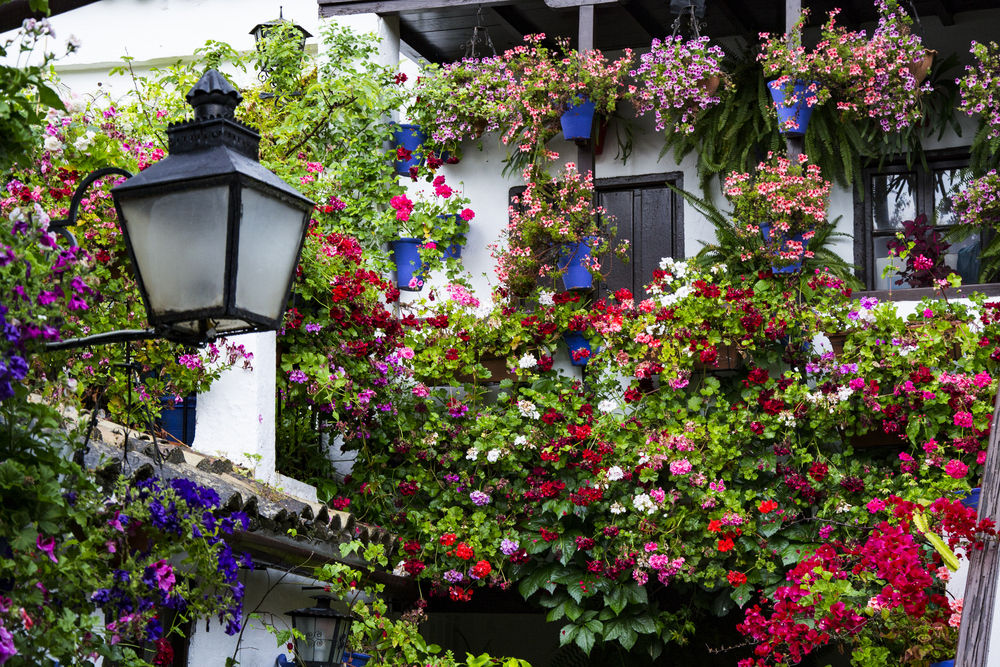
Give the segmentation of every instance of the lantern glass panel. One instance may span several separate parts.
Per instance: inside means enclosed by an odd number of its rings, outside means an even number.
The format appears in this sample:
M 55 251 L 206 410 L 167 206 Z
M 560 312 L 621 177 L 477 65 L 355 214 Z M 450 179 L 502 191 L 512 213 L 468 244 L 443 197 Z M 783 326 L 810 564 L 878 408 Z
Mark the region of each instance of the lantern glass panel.
M 250 188 L 242 188 L 242 207 L 243 217 L 240 229 L 236 294 L 237 307 L 274 320 L 279 320 L 282 316 L 290 278 L 295 270 L 300 244 L 307 218 L 301 206 L 297 207 Z
M 122 197 L 119 201 L 139 272 L 148 296 L 150 310 L 155 316 L 174 312 L 223 307 L 224 296 L 229 199 L 229 186 L 214 186 L 181 191 L 177 191 L 136 198 Z
M 297 650 L 300 658 L 308 663 L 316 663 L 324 665 L 330 664 L 331 653 L 334 648 L 334 640 L 338 619 L 329 617 L 313 617 L 299 616 L 294 619 L 296 628 L 302 631 L 304 639 L 296 642 Z

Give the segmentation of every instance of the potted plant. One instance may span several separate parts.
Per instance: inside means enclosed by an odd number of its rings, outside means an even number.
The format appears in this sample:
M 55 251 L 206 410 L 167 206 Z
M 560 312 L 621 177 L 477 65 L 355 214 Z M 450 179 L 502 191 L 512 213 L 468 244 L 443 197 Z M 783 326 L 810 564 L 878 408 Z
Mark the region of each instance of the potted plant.
M 404 176 L 412 176 L 423 163 L 424 158 L 421 147 L 426 140 L 426 135 L 419 125 L 411 124 L 398 124 L 393 127 L 394 157 L 394 167 L 396 174 Z
M 397 269 L 397 283 L 400 289 L 419 291 L 427 274 L 441 267 L 443 260 L 450 276 L 458 270 L 457 262 L 446 262 L 460 258 L 461 248 L 469 229 L 469 223 L 476 215 L 467 205 L 470 201 L 451 188 L 442 173 L 432 180 L 430 190 L 419 190 L 414 200 L 406 194 L 394 195 L 389 202 L 389 207 L 381 216 L 381 226 L 395 230 L 400 237 L 389 243 Z
M 849 31 L 835 21 L 840 10 L 831 11 L 820 31 L 820 39 L 811 51 L 802 46 L 801 34 L 808 12 L 803 12 L 790 35 L 767 36 L 758 57 L 767 75 L 776 77 L 768 84 L 778 112 L 781 132 L 804 135 L 812 109 L 832 99 L 841 113 L 850 116 L 867 116 L 877 122 L 885 132 L 901 129 L 921 119 L 921 110 L 917 100 L 920 90 L 931 90 L 926 83 L 923 89 L 911 69 L 917 70 L 928 54 L 919 37 L 910 32 L 911 19 L 894 0 L 875 0 L 880 20 L 870 38 L 864 31 Z
M 769 256 L 775 273 L 786 273 L 800 270 L 802 259 L 813 256 L 807 246 L 817 229 L 828 225 L 826 213 L 831 183 L 822 178 L 819 165 L 807 164 L 809 158 L 802 153 L 794 163 L 787 158 L 768 154 L 768 161 L 761 162 L 754 173 L 733 172 L 724 180 L 724 193 L 733 205 L 733 215 L 743 226 L 743 233 L 751 236 L 762 235 L 764 242 L 764 252 Z
M 718 94 L 720 86 L 724 89 L 728 82 L 720 65 L 725 53 L 717 46 L 710 46 L 708 37 L 685 40 L 680 34 L 661 41 L 654 38 L 650 51 L 641 55 L 639 67 L 631 73 L 637 80 L 638 85 L 633 97 L 637 115 L 641 116 L 652 110 L 655 114 L 657 131 L 662 131 L 669 125 L 673 132 L 690 133 L 694 128 L 694 123 L 703 111 L 721 100 Z
M 437 148 L 438 155 L 445 151 L 455 155 L 461 142 L 476 139 L 486 132 L 499 130 L 504 99 L 502 93 L 508 82 L 503 79 L 509 73 L 498 64 L 498 56 L 491 59 L 468 58 L 444 65 L 428 64 L 416 82 L 414 101 L 409 108 L 409 116 L 428 132 L 429 141 Z
M 524 296 L 532 291 L 538 279 L 558 274 L 568 278 L 566 289 L 589 289 L 592 284 L 592 274 L 600 269 L 598 254 L 607 250 L 609 245 L 606 239 L 613 235 L 612 221 L 604 217 L 604 210 L 593 203 L 593 173 L 579 174 L 574 163 L 568 163 L 555 178 L 534 164 L 524 171 L 527 188 L 512 200 L 509 225 L 503 234 L 503 244 L 494 245 L 498 276 L 512 296 Z
M 632 59 L 631 50 L 627 49 L 621 58 L 611 62 L 597 49 L 581 53 L 570 49 L 566 39 L 558 40 L 556 49 L 544 46 L 545 34 L 526 35 L 524 45 L 508 50 L 496 60 L 489 61 L 488 73 L 504 87 L 497 93 L 505 100 L 499 106 L 504 143 L 515 144 L 523 153 L 534 153 L 558 132 L 558 122 L 566 111 L 572 109 L 571 117 L 579 118 L 585 110 L 598 116 L 609 116 L 614 113 L 618 100 L 626 96 L 625 80 Z M 567 139 L 586 138 L 570 134 Z M 583 124 L 589 127 L 589 121 L 583 119 Z
M 914 219 L 902 222 L 903 230 L 897 234 L 897 238 L 888 241 L 888 249 L 893 255 L 906 259 L 906 265 L 898 274 L 897 286 L 907 282 L 912 287 L 929 287 L 940 284 L 955 272 L 945 264 L 945 256 L 950 246 L 941 233 L 928 223 L 926 214 L 921 214 Z

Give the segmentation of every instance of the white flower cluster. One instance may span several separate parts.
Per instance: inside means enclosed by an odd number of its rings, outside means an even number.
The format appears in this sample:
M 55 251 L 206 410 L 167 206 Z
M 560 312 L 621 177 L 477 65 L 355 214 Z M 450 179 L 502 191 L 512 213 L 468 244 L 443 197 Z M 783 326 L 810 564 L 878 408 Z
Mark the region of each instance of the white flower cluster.
M 649 495 L 644 493 L 640 493 L 633 498 L 633 505 L 637 511 L 643 512 L 647 514 L 653 513 L 656 509 L 656 505 Z
M 618 466 L 613 466 L 608 468 L 606 472 L 607 478 L 610 481 L 617 481 L 623 479 L 624 475 L 624 472 L 622 468 Z
M 478 448 L 474 447 L 470 447 L 466 453 L 466 459 L 472 461 L 478 460 L 479 452 Z
M 537 407 L 532 402 L 524 400 L 520 400 L 517 404 L 518 409 L 522 416 L 534 419 L 540 419 L 540 413 Z
M 598 410 L 603 413 L 609 413 L 613 411 L 617 408 L 617 403 L 609 399 L 604 399 L 599 402 L 598 406 Z
M 497 448 L 493 448 L 487 452 L 486 458 L 489 463 L 494 463 L 501 458 L 504 453 L 501 449 Z
M 554 292 L 546 290 L 541 290 L 538 297 L 539 305 L 544 306 L 550 306 L 554 305 Z
M 537 361 L 532 354 L 526 353 L 519 359 L 518 364 L 519 368 L 524 369 L 531 369 L 537 365 Z

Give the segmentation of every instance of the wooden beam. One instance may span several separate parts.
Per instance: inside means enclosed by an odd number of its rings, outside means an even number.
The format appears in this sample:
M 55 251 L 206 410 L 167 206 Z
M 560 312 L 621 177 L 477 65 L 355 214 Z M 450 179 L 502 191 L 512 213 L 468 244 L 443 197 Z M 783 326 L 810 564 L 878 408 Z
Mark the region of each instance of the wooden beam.
M 622 0 L 544 0 L 544 4 L 550 8 L 557 9 L 592 6 L 602 4 L 609 4 L 620 3 Z
M 986 667 L 989 659 L 992 624 L 996 603 L 997 586 L 1000 575 L 1000 542 L 996 539 L 986 540 L 983 551 L 972 551 L 966 585 L 955 667 Z M 1000 518 L 1000 389 L 998 389 L 990 431 L 978 510 L 978 519 L 990 519 L 997 523 Z
M 730 17 L 732 21 L 742 27 L 745 31 L 755 39 L 763 27 L 756 19 L 753 14 L 746 9 L 746 5 L 741 1 L 735 4 L 729 0 L 720 0 L 717 5 L 722 11 Z M 714 2 L 712 6 L 717 6 Z
M 938 0 L 936 12 L 935 12 L 940 19 L 943 26 L 954 26 L 955 22 L 954 15 L 956 11 L 953 0 Z
M 428 9 L 444 9 L 462 6 L 482 6 L 510 4 L 512 0 L 319 0 L 319 14 L 321 18 L 343 15 L 370 13 L 386 14 L 404 11 Z
M 25 19 L 31 18 L 40 19 L 46 16 L 43 12 L 36 12 L 31 10 L 28 0 L 10 0 L 6 2 L 0 1 L 0 33 L 20 27 Z M 49 17 L 54 16 L 95 2 L 98 0 L 49 0 Z
M 530 34 L 530 32 L 523 32 L 524 22 L 513 7 L 488 7 L 485 12 L 493 21 L 497 23 L 516 41 L 521 41 L 526 34 Z M 509 14 L 515 16 L 516 24 L 508 19 Z M 511 10 L 510 12 L 499 10 Z
M 441 64 L 454 60 L 445 54 L 435 46 L 420 32 L 415 30 L 400 18 L 399 25 L 399 32 L 400 40 L 408 46 L 422 58 L 429 61 Z
M 671 31 L 668 27 L 663 25 L 636 0 L 627 0 L 622 7 L 625 11 L 645 32 L 650 39 L 664 37 Z
M 520 34 L 521 38 L 525 35 L 542 33 L 546 33 L 546 39 L 541 43 L 549 49 L 556 49 L 557 45 L 550 31 L 545 30 L 528 19 L 513 5 L 500 5 L 491 8 L 494 13 L 507 25 L 511 27 Z

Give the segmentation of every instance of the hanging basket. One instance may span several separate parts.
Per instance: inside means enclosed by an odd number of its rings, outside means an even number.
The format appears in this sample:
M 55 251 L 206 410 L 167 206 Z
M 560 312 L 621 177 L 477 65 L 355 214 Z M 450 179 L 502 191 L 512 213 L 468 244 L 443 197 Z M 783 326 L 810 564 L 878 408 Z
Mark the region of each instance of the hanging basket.
M 583 97 L 582 103 L 569 106 L 563 113 L 560 120 L 564 138 L 568 140 L 586 140 L 591 138 L 593 122 L 595 111 L 595 103 Z
M 796 80 L 793 86 L 793 92 L 796 102 L 790 106 L 786 105 L 786 85 L 774 80 L 767 84 L 778 115 L 780 132 L 788 136 L 804 136 L 816 101 L 815 93 L 808 95 L 808 90 L 811 85 L 819 85 L 815 82 L 807 82 Z M 813 100 L 813 104 L 809 104 L 809 100 Z
M 917 86 L 921 85 L 928 75 L 934 59 L 937 54 L 937 50 L 927 49 L 921 58 L 907 65 L 907 67 L 912 76 L 915 78 Z

